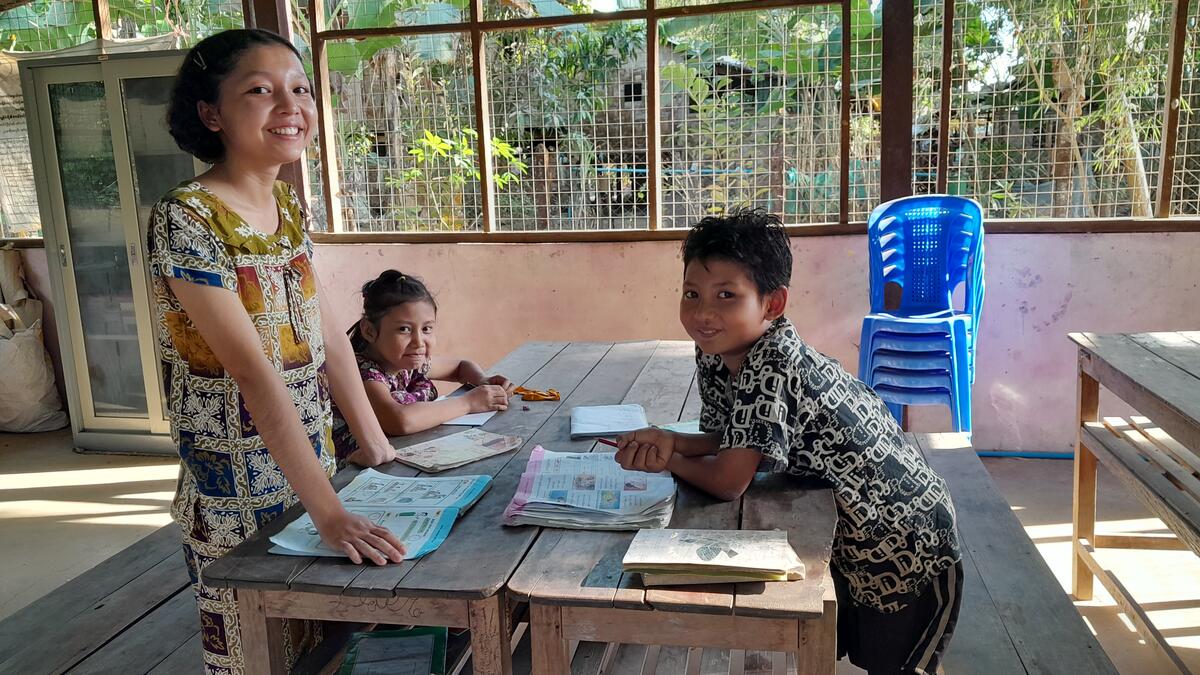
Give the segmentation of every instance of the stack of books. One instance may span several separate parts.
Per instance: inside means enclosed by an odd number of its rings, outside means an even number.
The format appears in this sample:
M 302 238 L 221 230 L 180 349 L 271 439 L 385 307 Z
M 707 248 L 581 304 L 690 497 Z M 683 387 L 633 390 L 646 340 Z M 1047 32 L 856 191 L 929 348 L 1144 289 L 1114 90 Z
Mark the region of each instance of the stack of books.
M 786 532 L 778 531 L 669 529 L 640 531 L 634 538 L 622 562 L 624 571 L 641 574 L 644 586 L 780 581 L 804 579 L 804 565 L 788 543 Z
M 631 530 L 666 527 L 672 517 L 676 484 L 669 473 L 653 474 L 624 470 L 615 461 L 611 453 L 564 453 L 550 452 L 537 445 L 533 450 L 516 492 L 504 514 L 504 525 L 533 525 L 577 529 L 614 530 Z

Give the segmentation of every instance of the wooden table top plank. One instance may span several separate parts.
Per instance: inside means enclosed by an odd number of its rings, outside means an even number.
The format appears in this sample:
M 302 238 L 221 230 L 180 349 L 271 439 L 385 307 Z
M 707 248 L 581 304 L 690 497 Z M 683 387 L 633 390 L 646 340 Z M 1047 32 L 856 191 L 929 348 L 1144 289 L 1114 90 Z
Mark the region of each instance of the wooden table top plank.
M 1179 332 L 1149 332 L 1128 334 L 1128 338 L 1162 359 L 1197 379 L 1197 386 L 1200 386 L 1200 344 Z
M 628 594 L 626 601 L 642 606 L 642 589 L 622 586 L 621 559 L 633 536 L 632 532 L 600 532 L 545 528 L 541 538 L 549 542 L 537 548 L 537 557 L 533 551 L 509 583 L 510 591 L 522 597 L 545 594 L 591 606 L 612 606 L 615 596 Z M 687 395 L 688 386 L 695 368 L 692 343 L 666 341 L 657 343 L 653 352 L 624 395 L 596 403 L 636 403 L 645 407 L 648 421 L 660 423 L 677 420 Z M 556 563 L 565 556 L 591 563 L 561 570 Z M 592 443 L 589 447 L 603 451 L 611 451 L 608 447 Z M 538 562 L 551 561 L 548 566 Z
M 405 594 L 435 590 L 439 594 L 491 594 L 501 589 L 509 579 L 536 536 L 539 527 L 501 527 L 502 513 L 515 493 L 531 448 L 511 460 L 495 477 L 492 488 L 455 527 L 455 532 L 435 551 L 424 558 L 396 587 Z M 570 442 L 569 420 L 571 407 L 609 403 L 623 398 L 655 350 L 657 342 L 615 343 L 565 399 L 562 404 L 530 439 L 531 443 L 552 449 Z M 470 574 L 464 574 L 464 568 L 470 568 Z
M 1152 419 L 1170 435 L 1189 448 L 1200 448 L 1200 397 L 1195 395 L 1200 386 L 1200 379 L 1135 341 L 1133 335 L 1115 334 L 1073 333 L 1069 336 L 1090 358 L 1081 362 L 1081 368 L 1101 381 L 1105 387 L 1141 413 Z M 1144 335 L 1138 339 L 1146 341 L 1155 339 Z
M 698 383 L 695 374 L 690 384 L 686 401 L 680 415 L 680 421 L 685 421 L 698 420 L 701 414 L 702 404 Z
M 260 590 L 288 590 L 297 579 L 307 590 L 319 583 L 323 574 L 330 574 L 329 583 L 346 585 L 363 571 L 375 566 L 357 567 L 344 562 L 345 569 L 333 573 L 325 569 L 340 561 L 310 557 L 284 556 L 266 553 L 272 545 L 267 539 L 303 513 L 303 506 L 296 504 L 222 558 L 212 563 L 205 569 L 204 576 L 207 582 L 218 587 L 242 587 Z M 521 347 L 497 364 L 498 369 L 510 363 L 517 369 L 523 363 L 553 356 L 557 358 L 564 350 L 559 343 L 531 343 Z M 417 475 L 419 471 L 405 465 L 394 462 L 379 469 L 392 475 L 407 476 Z M 335 489 L 340 489 L 350 482 L 360 469 L 353 467 L 336 474 L 332 480 Z M 411 439 L 432 438 L 461 430 L 448 427 L 439 428 L 407 437 Z M 397 574 L 396 568 L 411 564 L 407 562 L 375 569 L 389 569 L 389 574 Z M 308 568 L 315 565 L 316 571 L 306 574 Z M 496 422 L 502 415 L 497 415 L 491 422 Z
M 354 565 L 345 560 L 337 558 L 317 558 L 310 566 L 289 581 L 290 588 L 298 591 L 332 593 L 352 585 L 355 579 L 371 566 Z M 489 372 L 504 374 L 514 382 L 524 384 L 566 348 L 567 343 L 534 342 L 523 345 L 502 359 Z M 513 398 L 510 409 L 498 414 L 481 427 L 488 431 L 525 437 L 532 433 L 548 415 L 536 415 L 522 414 L 520 399 Z M 495 475 L 514 453 L 505 453 L 458 469 L 429 475 Z M 444 425 L 420 433 L 390 438 L 394 447 L 401 448 L 430 441 L 440 437 L 464 431 L 468 427 Z M 416 561 L 405 561 L 396 565 L 389 565 L 386 573 L 371 573 L 372 583 L 364 583 L 361 587 L 374 589 L 374 582 L 385 582 L 390 579 L 398 580 L 416 565 Z M 418 471 L 397 461 L 377 468 L 390 475 L 404 476 L 423 475 Z M 380 592 L 390 594 L 390 588 Z
M 958 515 L 958 526 L 961 546 L 971 557 L 1010 639 L 1017 645 L 1020 658 L 1028 672 L 1055 673 L 1063 672 L 1116 673 L 1115 669 L 1054 576 L 986 472 L 974 450 L 961 434 L 921 435 L 916 436 L 932 468 L 945 478 Z
M 389 597 L 395 594 L 397 586 L 421 563 L 440 553 L 439 559 L 444 561 L 450 557 L 442 549 L 467 535 L 468 530 L 488 529 L 488 521 L 497 499 L 506 502 L 512 495 L 501 495 L 507 488 L 497 479 L 502 470 L 511 464 L 523 466 L 536 443 L 532 437 L 564 406 L 564 401 L 525 402 L 515 398 L 508 411 L 494 417 L 482 428 L 498 433 L 512 433 L 524 437 L 525 443 L 514 453 L 506 453 L 445 472 L 439 475 L 466 475 L 486 473 L 493 476 L 493 482 L 488 492 L 455 524 L 450 536 L 439 550 L 420 560 L 382 567 L 366 568 L 347 585 L 344 592 L 348 595 Z M 525 381 L 526 386 L 542 389 L 555 387 L 566 399 L 609 352 L 609 344 L 569 344 Z M 502 557 L 511 555 L 518 562 L 528 545 L 522 537 L 496 532 L 496 538 L 488 540 L 496 547 L 491 553 Z M 451 561 L 451 567 L 470 566 L 474 569 L 475 561 Z M 482 582 L 476 593 L 495 582 L 490 580 Z M 498 520 L 491 529 L 499 530 Z
M 781 529 L 788 532 L 788 541 L 806 566 L 805 579 L 783 583 L 738 583 L 734 609 L 736 615 L 787 618 L 820 616 L 823 611 L 823 600 L 837 515 L 832 490 L 814 485 L 812 489 L 801 489 L 796 478 L 777 474 L 759 477 L 742 501 L 741 528 L 755 530 Z M 820 524 L 823 529 L 815 530 L 813 524 Z

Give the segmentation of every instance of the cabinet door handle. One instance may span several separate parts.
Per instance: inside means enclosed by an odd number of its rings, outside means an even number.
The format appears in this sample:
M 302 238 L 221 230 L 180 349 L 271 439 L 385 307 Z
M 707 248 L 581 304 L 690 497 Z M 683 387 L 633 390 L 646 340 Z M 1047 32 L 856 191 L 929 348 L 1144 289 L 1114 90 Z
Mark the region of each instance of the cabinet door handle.
M 137 266 L 137 249 L 136 244 L 130 242 L 129 247 L 129 254 L 131 266 Z
M 60 258 L 60 263 L 63 268 L 67 267 L 67 258 L 66 254 L 65 245 L 59 245 L 58 250 Z

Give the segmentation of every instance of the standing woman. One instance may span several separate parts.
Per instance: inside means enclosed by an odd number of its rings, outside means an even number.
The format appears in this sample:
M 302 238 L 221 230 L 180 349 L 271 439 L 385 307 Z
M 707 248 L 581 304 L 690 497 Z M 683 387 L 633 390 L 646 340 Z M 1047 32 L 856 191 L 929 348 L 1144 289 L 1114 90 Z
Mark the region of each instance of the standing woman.
M 158 340 L 172 432 L 182 460 L 181 480 L 171 513 L 182 528 L 186 560 L 199 606 L 206 673 L 243 673 L 244 669 L 234 590 L 207 587 L 200 576 L 205 567 L 299 500 L 308 511 L 326 544 L 347 554 L 356 564 L 368 559 L 379 565 L 402 560 L 404 547 L 392 533 L 344 509 L 330 483 L 334 465 L 330 395 L 343 412 L 360 448 L 350 459 L 371 467 L 394 459 L 394 452 L 371 410 L 347 337 L 335 328 L 313 266 L 313 247 L 304 229 L 306 209 L 290 186 L 275 179 L 281 166 L 303 158 L 317 120 L 311 87 L 296 49 L 280 36 L 261 30 L 229 30 L 200 41 L 186 56 L 175 83 L 167 121 L 172 135 L 181 148 L 213 167 L 165 195 L 152 210 L 148 240 Z M 284 638 L 289 670 L 297 657 L 321 639 L 318 623 L 290 622 Z

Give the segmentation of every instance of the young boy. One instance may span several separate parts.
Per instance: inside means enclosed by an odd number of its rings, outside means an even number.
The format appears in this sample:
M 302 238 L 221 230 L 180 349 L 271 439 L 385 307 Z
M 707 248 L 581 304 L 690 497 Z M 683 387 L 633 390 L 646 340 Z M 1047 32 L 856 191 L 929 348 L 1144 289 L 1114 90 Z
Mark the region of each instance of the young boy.
M 777 217 L 756 211 L 702 219 L 683 243 L 684 275 L 679 319 L 697 346 L 698 381 L 703 402 L 699 436 L 649 428 L 622 436 L 616 458 L 623 468 L 655 472 L 665 470 L 723 500 L 740 498 L 758 470 L 821 478 L 833 486 L 838 514 L 831 570 L 838 597 L 838 652 L 871 673 L 934 673 L 952 633 L 960 605 L 962 573 L 954 510 L 944 481 L 930 469 L 873 390 L 801 340 L 785 313 L 792 265 L 789 241 Z

